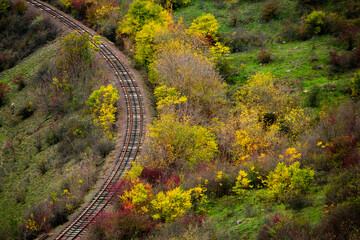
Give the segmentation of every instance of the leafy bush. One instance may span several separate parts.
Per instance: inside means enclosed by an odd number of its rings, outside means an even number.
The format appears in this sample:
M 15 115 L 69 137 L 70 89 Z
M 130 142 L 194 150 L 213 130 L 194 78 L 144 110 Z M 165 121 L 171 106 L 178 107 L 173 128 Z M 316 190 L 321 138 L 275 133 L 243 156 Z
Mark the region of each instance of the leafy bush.
M 342 72 L 343 72 L 350 69 L 359 67 L 360 65 L 360 44 L 358 47 L 354 49 L 350 52 L 346 52 L 341 55 L 339 55 L 338 51 L 331 51 L 329 52 L 330 58 L 330 64 L 332 65 L 333 71 Z
M 333 240 L 344 239 L 359 239 L 360 237 L 359 229 L 360 225 L 360 217 L 359 219 L 360 211 L 360 205 L 359 200 L 352 202 L 345 202 L 334 207 L 334 206 L 330 207 L 329 210 L 326 210 L 323 218 L 321 223 L 313 230 L 316 239 Z
M 90 96 L 86 104 L 90 107 L 90 110 L 94 118 L 94 123 L 102 127 L 104 132 L 109 139 L 113 138 L 112 130 L 112 126 L 115 121 L 115 114 L 117 109 L 116 104 L 119 97 L 118 94 L 117 89 L 111 85 L 106 86 L 102 86 L 99 90 L 94 91 Z
M 313 107 L 311 108 L 319 107 L 320 101 L 321 89 L 318 85 L 314 85 L 309 91 L 306 97 L 305 104 L 308 107 Z
M 20 76 L 17 76 L 12 79 L 12 83 L 18 86 L 18 89 L 16 90 L 21 91 L 26 85 L 26 84 L 24 80 L 24 77 L 22 75 L 18 75 Z
M 239 174 L 236 179 L 237 180 L 235 185 L 233 188 L 233 190 L 239 198 L 243 198 L 246 192 L 246 189 L 251 188 L 252 186 L 248 184 L 251 182 L 247 177 L 248 175 L 245 171 L 241 170 L 240 172 L 239 170 Z
M 359 198 L 360 194 L 360 169 L 357 167 L 352 167 L 348 169 L 345 169 L 338 175 L 331 178 L 329 184 L 326 189 L 326 205 L 339 204 L 348 201 L 354 201 Z
M 189 26 L 188 33 L 193 34 L 206 37 L 206 38 L 210 44 L 214 44 L 218 39 L 218 29 L 219 25 L 217 21 L 214 16 L 210 14 L 206 14 L 201 16 L 194 20 L 190 27 Z
M 267 38 L 265 34 L 263 32 L 257 31 L 250 31 L 250 32 L 245 29 L 241 28 L 237 28 L 233 33 L 229 34 L 220 34 L 221 41 L 223 41 L 226 45 L 230 47 L 230 50 L 232 53 L 241 52 L 254 48 L 260 47 L 261 46 L 265 43 Z
M 359 28 L 357 27 L 349 26 L 347 27 L 346 27 L 341 30 L 340 39 L 340 40 L 348 45 L 347 50 L 349 51 L 353 49 L 358 40 L 359 32 Z
M 90 226 L 88 239 L 99 239 L 110 240 L 115 239 L 124 240 L 136 238 L 137 239 L 144 239 L 155 227 L 155 222 L 151 220 L 151 219 L 144 215 L 137 214 L 134 212 L 127 210 L 118 210 L 111 213 L 101 213 L 96 219 Z
M 167 9 L 171 9 L 175 10 L 181 7 L 183 7 L 187 5 L 192 1 L 190 0 L 160 0 L 161 5 L 165 8 Z
M 214 135 L 206 128 L 191 124 L 188 120 L 180 121 L 171 115 L 163 115 L 160 119 L 155 120 L 152 126 L 150 126 L 149 136 L 146 140 L 146 145 L 143 152 L 145 161 L 145 166 L 150 166 L 151 168 L 170 169 L 168 168 L 177 169 L 183 166 L 193 167 L 203 162 L 207 162 L 213 159 L 217 151 L 217 147 Z
M 262 47 L 259 52 L 257 56 L 257 60 L 261 63 L 265 64 L 269 63 L 272 59 L 271 58 L 271 53 L 263 47 Z
M 312 13 L 306 16 L 305 21 L 307 25 L 306 26 L 309 30 L 315 34 L 319 34 L 322 30 L 322 28 L 324 24 L 325 17 L 325 13 L 322 11 L 313 11 Z
M 277 0 L 267 0 L 264 4 L 262 10 L 262 18 L 266 21 L 268 21 L 275 17 L 279 12 L 279 4 Z
M 261 228 L 258 234 L 256 239 L 259 240 L 284 239 L 310 239 L 311 228 L 310 224 L 306 221 L 302 221 L 294 218 L 292 218 L 280 213 L 277 213 L 272 216 L 266 219 L 266 225 Z
M 26 119 L 31 116 L 32 116 L 35 110 L 35 106 L 34 105 L 30 100 L 26 105 L 21 108 L 17 114 L 17 115 L 21 117 L 22 120 Z
M 300 169 L 300 164 L 298 161 L 287 167 L 284 163 L 279 163 L 274 171 L 270 173 L 265 181 L 267 187 L 266 194 L 266 199 L 273 201 L 283 202 L 295 195 L 300 195 L 305 194 L 310 192 L 315 172 L 309 168 Z
M 358 70 L 354 75 L 354 76 L 351 80 L 351 84 L 352 96 L 355 98 L 359 98 L 360 96 L 360 70 Z
M 191 202 L 191 190 L 183 191 L 178 187 L 165 193 L 160 191 L 151 202 L 152 207 L 156 213 L 152 216 L 154 220 L 158 220 L 169 221 L 179 217 L 186 213 L 186 211 L 190 209 L 192 205 Z
M 4 103 L 7 95 L 10 90 L 10 89 L 7 83 L 5 82 L 0 82 L 0 106 Z
M 358 1 L 354 0 L 348 0 L 350 1 L 346 1 L 346 4 L 344 9 L 343 12 L 347 18 L 352 19 L 359 18 L 360 14 L 360 3 Z

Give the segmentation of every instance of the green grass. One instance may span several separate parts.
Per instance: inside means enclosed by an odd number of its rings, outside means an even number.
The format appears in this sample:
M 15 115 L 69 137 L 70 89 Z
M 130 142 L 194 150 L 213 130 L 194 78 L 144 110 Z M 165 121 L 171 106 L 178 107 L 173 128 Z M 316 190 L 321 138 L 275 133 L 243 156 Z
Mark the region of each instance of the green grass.
M 325 194 L 323 190 L 307 196 L 312 200 L 310 205 L 300 210 L 292 210 L 287 205 L 274 203 L 270 204 L 259 201 L 256 196 L 257 192 L 263 190 L 251 190 L 248 197 L 241 201 L 232 196 L 225 196 L 215 201 L 210 207 L 209 216 L 212 221 L 216 223 L 217 233 L 218 234 L 225 239 L 231 239 L 231 236 L 244 237 L 247 239 L 256 239 L 257 233 L 266 223 L 266 219 L 272 217 L 276 212 L 286 216 L 290 216 L 294 219 L 302 219 L 309 223 L 313 226 L 320 222 L 320 220 L 323 214 L 323 207 Z
M 204 14 L 210 13 L 214 15 L 220 24 L 219 31 L 221 36 L 233 33 L 239 28 L 244 29 L 247 33 L 252 32 L 256 35 L 261 35 L 266 39 L 262 42 L 266 48 L 272 54 L 272 61 L 268 64 L 261 64 L 257 58 L 260 47 L 249 46 L 249 50 L 243 52 L 230 54 L 229 59 L 231 66 L 238 71 L 230 77 L 233 84 L 229 84 L 230 91 L 235 91 L 247 82 L 248 77 L 257 73 L 265 73 L 270 72 L 285 81 L 294 83 L 296 86 L 294 95 L 302 102 L 304 102 L 310 89 L 317 85 L 321 87 L 320 101 L 319 108 L 325 105 L 337 105 L 340 101 L 349 97 L 349 83 L 354 71 L 350 71 L 343 73 L 334 73 L 331 68 L 329 61 L 329 51 L 334 50 L 344 51 L 346 47 L 340 44 L 338 39 L 332 35 L 315 36 L 309 40 L 289 42 L 282 40 L 281 33 L 284 24 L 288 21 L 290 22 L 299 21 L 301 16 L 307 13 L 304 9 L 299 8 L 297 1 L 285 0 L 279 1 L 280 12 L 276 17 L 268 22 L 263 20 L 261 10 L 265 1 L 248 2 L 250 1 L 240 1 L 234 5 L 204 0 L 192 1 L 190 6 L 178 10 L 174 12 L 175 19 L 183 19 L 185 27 L 188 27 L 195 18 Z M 237 18 L 239 22 L 237 26 L 232 26 L 231 22 L 233 18 Z M 325 8 L 331 9 L 326 4 Z

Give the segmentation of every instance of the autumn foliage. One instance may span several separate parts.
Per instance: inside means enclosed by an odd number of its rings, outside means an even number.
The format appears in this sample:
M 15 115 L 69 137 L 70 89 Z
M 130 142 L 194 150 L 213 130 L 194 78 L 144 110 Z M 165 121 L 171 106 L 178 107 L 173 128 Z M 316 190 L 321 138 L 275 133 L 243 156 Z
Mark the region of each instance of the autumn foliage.
M 118 94 L 117 90 L 111 85 L 106 86 L 102 86 L 99 90 L 94 91 L 90 96 L 87 103 L 94 118 L 94 123 L 102 127 L 105 134 L 109 139 L 113 138 L 112 130 L 112 126 L 115 121 L 115 114 L 117 109 L 115 105 L 118 98 Z

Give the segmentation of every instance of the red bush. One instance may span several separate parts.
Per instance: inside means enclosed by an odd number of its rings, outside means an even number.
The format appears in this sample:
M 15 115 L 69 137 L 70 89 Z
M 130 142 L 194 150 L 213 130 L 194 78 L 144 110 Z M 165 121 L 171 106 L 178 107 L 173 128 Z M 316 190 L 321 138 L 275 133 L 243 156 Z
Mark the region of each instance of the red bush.
M 359 35 L 359 28 L 357 27 L 352 26 L 348 26 L 341 30 L 340 40 L 348 45 L 348 46 L 347 50 L 349 51 L 353 49 L 355 44 L 356 44 L 358 33 Z
M 110 213 L 104 213 L 99 214 L 95 221 L 91 224 L 89 234 L 89 239 L 118 239 L 122 240 L 131 239 L 141 239 L 148 235 L 155 228 L 155 223 L 149 216 L 138 214 L 134 212 L 125 210 L 120 210 Z
M 160 183 L 162 183 L 164 180 L 164 174 L 162 170 L 160 169 L 150 169 L 145 167 L 142 172 L 140 176 L 140 179 L 142 179 L 153 185 Z
M 8 92 L 10 91 L 10 89 L 7 83 L 3 82 L 0 82 L 0 107 L 3 104 Z

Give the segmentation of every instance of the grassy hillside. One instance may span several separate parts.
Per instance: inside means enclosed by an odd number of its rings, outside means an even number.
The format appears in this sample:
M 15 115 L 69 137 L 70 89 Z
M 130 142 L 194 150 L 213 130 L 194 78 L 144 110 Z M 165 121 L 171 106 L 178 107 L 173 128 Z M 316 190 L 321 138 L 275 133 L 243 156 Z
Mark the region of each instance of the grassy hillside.
M 75 32 L 71 37 L 59 38 L 29 56 L 14 67 L 1 73 L 0 78 L 2 82 L 7 83 L 10 90 L 7 94 L 0 109 L 1 114 L 0 137 L 1 158 L 0 177 L 0 208 L 1 212 L 0 225 L 0 239 L 32 239 L 41 232 L 48 231 L 66 221 L 69 214 L 73 213 L 82 202 L 84 197 L 96 182 L 105 158 L 113 147 L 113 140 L 108 138 L 100 127 L 96 125 L 86 104 L 88 98 L 93 90 L 97 90 L 101 85 L 106 83 L 103 73 L 93 61 L 92 53 L 85 46 L 83 51 L 89 51 L 89 58 L 86 62 L 70 63 L 65 62 L 62 57 L 67 51 L 63 49 L 65 41 L 78 41 Z M 66 70 L 65 75 L 61 72 L 64 65 Z M 65 64 L 79 67 L 74 69 Z M 107 131 L 113 131 L 112 127 Z

